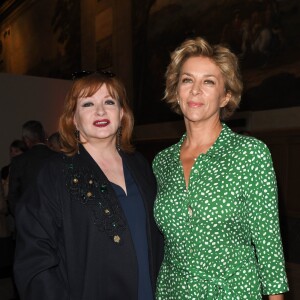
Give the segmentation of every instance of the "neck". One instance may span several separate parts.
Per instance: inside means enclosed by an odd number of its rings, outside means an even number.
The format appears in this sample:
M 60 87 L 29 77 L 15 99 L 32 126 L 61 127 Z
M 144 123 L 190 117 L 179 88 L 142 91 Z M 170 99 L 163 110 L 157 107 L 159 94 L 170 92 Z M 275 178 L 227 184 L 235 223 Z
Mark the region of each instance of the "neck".
M 191 148 L 195 148 L 204 147 L 208 145 L 209 147 L 215 142 L 219 135 L 222 129 L 222 125 L 220 121 L 218 119 L 218 121 L 211 124 L 190 124 L 186 124 L 187 136 L 184 142 L 185 146 Z
M 119 156 L 118 149 L 117 151 L 115 140 L 108 142 L 103 142 L 103 141 L 96 143 L 91 143 L 87 142 L 83 144 L 83 146 L 86 150 L 96 161 L 101 160 L 108 160 L 113 159 L 118 156 Z
M 115 172 L 111 170 L 115 170 L 122 166 L 122 160 L 120 155 L 116 147 L 115 143 L 107 143 L 101 144 L 103 143 L 93 144 L 87 143 L 82 145 L 84 146 L 84 147 L 91 156 L 93 159 L 109 179 L 110 180 L 114 182 L 118 182 L 114 178 L 115 175 L 110 172 Z

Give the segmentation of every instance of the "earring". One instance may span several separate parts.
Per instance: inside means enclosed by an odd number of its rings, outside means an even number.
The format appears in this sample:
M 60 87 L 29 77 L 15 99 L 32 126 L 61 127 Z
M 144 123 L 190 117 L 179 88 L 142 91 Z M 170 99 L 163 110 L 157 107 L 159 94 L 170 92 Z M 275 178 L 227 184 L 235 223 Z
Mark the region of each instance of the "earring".
M 77 153 L 80 154 L 79 147 L 80 138 L 80 134 L 79 130 L 76 129 L 74 133 L 75 135 L 76 142 L 77 148 Z
M 121 149 L 121 143 L 122 131 L 122 127 L 120 126 L 117 131 L 116 143 L 116 147 L 119 152 Z

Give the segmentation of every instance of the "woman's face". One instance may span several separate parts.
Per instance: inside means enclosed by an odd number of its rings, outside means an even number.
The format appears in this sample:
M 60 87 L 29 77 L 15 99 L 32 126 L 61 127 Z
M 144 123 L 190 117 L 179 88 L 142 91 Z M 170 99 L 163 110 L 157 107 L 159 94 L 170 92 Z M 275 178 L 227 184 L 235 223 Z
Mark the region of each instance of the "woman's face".
M 219 122 L 219 114 L 220 108 L 225 106 L 229 100 L 230 95 L 225 93 L 224 80 L 220 70 L 214 62 L 208 58 L 199 56 L 200 57 L 191 57 L 186 60 L 182 67 L 179 79 L 178 87 L 179 105 L 186 121 L 193 122 L 208 122 L 215 121 Z
M 10 150 L 10 157 L 12 158 L 19 155 L 23 153 L 24 152 L 20 149 L 15 147 L 11 147 Z
M 119 101 L 110 96 L 105 83 L 101 87 L 93 96 L 84 98 L 78 98 L 77 105 L 74 117 L 74 123 L 77 129 L 80 133 L 80 141 L 88 143 L 93 143 L 105 139 L 116 139 L 116 133 L 121 124 L 121 120 L 123 115 L 123 110 L 120 106 Z

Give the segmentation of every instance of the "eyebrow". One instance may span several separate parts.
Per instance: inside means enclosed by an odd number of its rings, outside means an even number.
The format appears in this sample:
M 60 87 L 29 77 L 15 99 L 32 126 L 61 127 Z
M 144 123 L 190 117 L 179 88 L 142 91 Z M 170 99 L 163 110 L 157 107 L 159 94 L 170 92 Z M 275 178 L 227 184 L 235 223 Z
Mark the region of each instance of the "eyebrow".
M 217 79 L 218 77 L 216 75 L 212 74 L 204 74 L 203 77 L 208 78 L 209 77 L 213 77 Z M 179 76 L 181 76 L 185 75 L 190 77 L 194 77 L 194 75 L 190 73 L 186 72 L 183 73 Z
M 93 99 L 93 98 L 95 94 L 90 96 L 80 97 L 77 99 L 81 100 L 88 99 Z M 114 100 L 116 100 L 114 97 L 109 94 L 108 94 L 104 96 L 103 99 L 107 99 L 110 98 Z
M 193 75 L 189 73 L 185 72 L 180 74 L 182 77 L 182 75 L 186 75 L 192 77 Z

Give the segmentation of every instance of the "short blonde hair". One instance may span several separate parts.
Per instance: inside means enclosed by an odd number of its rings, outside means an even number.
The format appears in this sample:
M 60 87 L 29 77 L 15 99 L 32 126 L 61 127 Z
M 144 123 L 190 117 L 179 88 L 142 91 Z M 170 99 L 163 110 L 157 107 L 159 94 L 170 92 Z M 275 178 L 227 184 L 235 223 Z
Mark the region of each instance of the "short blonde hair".
M 76 128 L 74 122 L 74 117 L 79 97 L 89 97 L 95 94 L 100 89 L 103 84 L 105 84 L 111 97 L 119 101 L 120 105 L 123 110 L 123 116 L 121 122 L 122 131 L 119 148 L 125 152 L 132 152 L 134 148 L 131 142 L 131 140 L 134 122 L 133 115 L 128 103 L 125 88 L 123 84 L 117 77 L 107 76 L 106 73 L 95 72 L 81 78 L 74 80 L 73 84 L 66 97 L 64 109 L 59 121 L 59 131 L 62 147 L 62 151 L 68 155 L 74 155 L 78 150 L 78 143 L 80 143 L 76 134 Z
M 209 58 L 219 67 L 225 83 L 225 90 L 231 94 L 230 99 L 226 106 L 220 109 L 220 118 L 223 120 L 228 118 L 232 115 L 239 105 L 243 88 L 241 76 L 239 68 L 238 59 L 235 54 L 231 52 L 228 48 L 221 45 L 210 45 L 207 41 L 200 37 L 187 40 L 180 45 L 175 51 L 171 53 L 171 61 L 167 68 L 166 75 L 166 85 L 164 98 L 174 112 L 181 114 L 181 110 L 177 100 L 177 90 L 181 69 L 184 63 L 188 58 L 200 56 Z

